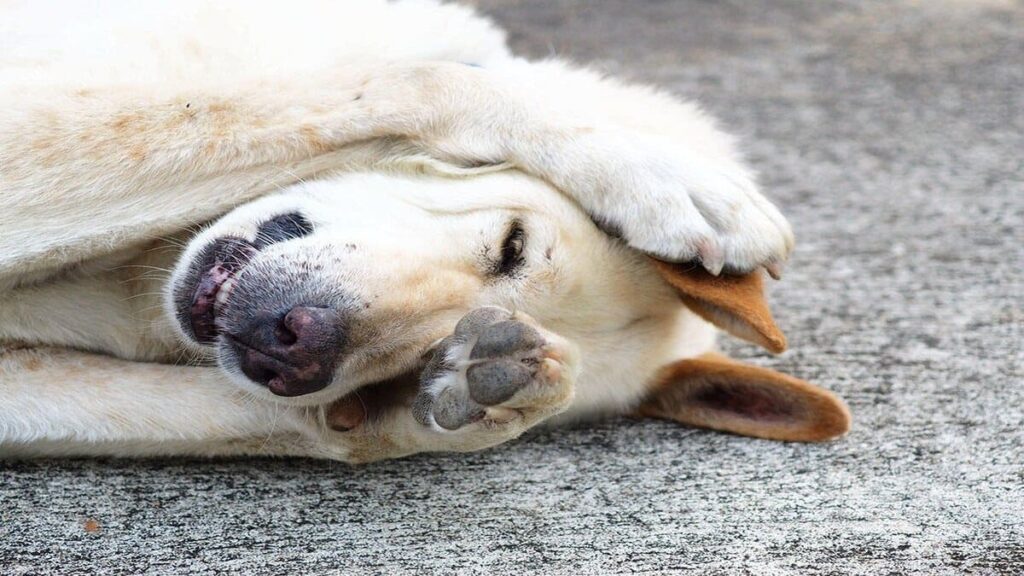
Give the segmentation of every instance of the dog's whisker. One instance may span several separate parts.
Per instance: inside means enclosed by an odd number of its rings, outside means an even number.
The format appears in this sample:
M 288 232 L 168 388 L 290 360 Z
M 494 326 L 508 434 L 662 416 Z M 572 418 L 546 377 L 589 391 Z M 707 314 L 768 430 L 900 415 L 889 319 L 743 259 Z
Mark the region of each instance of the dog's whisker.
M 140 298 L 152 297 L 157 296 L 163 296 L 164 292 L 160 291 L 154 292 L 146 292 L 134 294 L 120 299 L 121 302 L 124 302 L 134 300 Z M 139 311 L 146 311 L 162 307 L 164 305 L 160 303 L 142 309 Z
M 280 405 L 274 402 L 273 409 L 274 416 L 273 416 L 270 429 L 258 450 L 262 454 L 265 450 L 267 445 L 270 441 L 275 433 L 280 415 Z

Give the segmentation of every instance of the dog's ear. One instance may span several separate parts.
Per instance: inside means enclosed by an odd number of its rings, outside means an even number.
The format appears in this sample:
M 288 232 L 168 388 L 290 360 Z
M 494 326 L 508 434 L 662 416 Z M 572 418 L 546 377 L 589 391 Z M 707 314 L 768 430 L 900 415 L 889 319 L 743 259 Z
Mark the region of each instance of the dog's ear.
M 684 424 L 729 432 L 742 435 L 776 440 L 810 442 L 832 439 L 849 431 L 850 415 L 844 403 L 832 393 L 796 378 L 767 369 L 739 363 L 717 354 L 707 354 L 696 358 L 677 361 L 661 370 L 647 398 L 637 410 L 637 415 L 673 420 Z
M 786 347 L 786 337 L 776 325 L 764 297 L 762 273 L 758 271 L 742 276 L 722 275 L 715 277 L 698 265 L 676 264 L 653 260 L 661 276 L 676 289 L 685 305 L 706 320 L 735 336 L 757 344 L 774 353 L 782 352 Z

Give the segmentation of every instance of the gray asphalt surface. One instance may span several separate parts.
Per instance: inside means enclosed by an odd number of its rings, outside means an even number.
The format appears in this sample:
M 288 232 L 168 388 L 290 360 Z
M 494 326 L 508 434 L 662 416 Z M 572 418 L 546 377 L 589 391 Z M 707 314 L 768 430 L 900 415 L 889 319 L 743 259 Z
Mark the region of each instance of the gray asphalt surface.
M 469 455 L 430 455 L 354 469 L 335 463 L 300 460 L 142 461 L 91 460 L 0 463 L 0 573 L 464 573 L 933 574 L 1019 574 L 1024 572 L 1024 26 L 1024 3 L 1009 0 L 829 1 L 482 0 L 477 4 L 508 28 L 517 50 L 536 56 L 567 55 L 613 73 L 655 83 L 700 100 L 741 136 L 765 188 L 793 221 L 800 243 L 784 280 L 772 286 L 776 317 L 790 338 L 791 351 L 773 358 L 735 341 L 726 346 L 736 355 L 801 376 L 841 393 L 851 405 L 856 424 L 849 437 L 828 445 L 787 445 L 691 430 L 665 423 L 618 421 L 537 434 L 491 451 Z

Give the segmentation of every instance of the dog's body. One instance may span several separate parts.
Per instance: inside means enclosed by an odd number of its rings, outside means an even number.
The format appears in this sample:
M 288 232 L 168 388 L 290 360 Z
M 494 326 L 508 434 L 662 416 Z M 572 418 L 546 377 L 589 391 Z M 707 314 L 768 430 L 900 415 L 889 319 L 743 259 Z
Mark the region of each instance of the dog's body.
M 798 440 L 830 438 L 847 428 L 845 409 L 833 397 L 804 383 L 709 356 L 717 331 L 700 315 L 754 340 L 780 347 L 762 310 L 693 288 L 643 255 L 700 263 L 713 273 L 778 266 L 792 247 L 788 224 L 757 191 L 725 136 L 693 107 L 645 89 L 620 85 L 558 62 L 530 63 L 512 57 L 494 26 L 461 8 L 427 1 L 252 4 L 125 6 L 118 16 L 62 14 L 59 21 L 33 14 L 33 5 L 8 7 L 0 32 L 7 40 L 0 80 L 0 172 L 0 454 L 293 454 L 364 461 L 430 450 L 473 450 L 511 439 L 535 424 L 632 410 L 747 434 Z

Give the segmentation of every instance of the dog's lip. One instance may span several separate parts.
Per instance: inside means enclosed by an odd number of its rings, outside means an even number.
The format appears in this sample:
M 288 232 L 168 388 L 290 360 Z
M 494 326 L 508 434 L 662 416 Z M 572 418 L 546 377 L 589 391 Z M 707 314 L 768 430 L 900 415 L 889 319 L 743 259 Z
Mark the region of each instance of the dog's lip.
M 287 212 L 270 218 L 259 224 L 253 241 L 231 236 L 222 237 L 210 242 L 193 263 L 180 292 L 176 292 L 177 316 L 185 332 L 191 332 L 191 336 L 200 344 L 209 345 L 215 343 L 220 331 L 217 325 L 217 312 L 224 309 L 229 295 L 240 273 L 256 254 L 268 246 L 309 235 L 313 230 L 313 226 L 305 216 L 298 212 Z
M 213 344 L 220 332 L 217 323 L 218 311 L 223 308 L 239 274 L 258 251 L 257 247 L 246 240 L 235 238 L 221 238 L 216 241 L 203 259 L 195 264 L 199 271 L 191 290 L 191 297 L 184 304 L 188 306 L 187 314 L 182 315 L 188 319 L 193 336 L 200 344 Z

